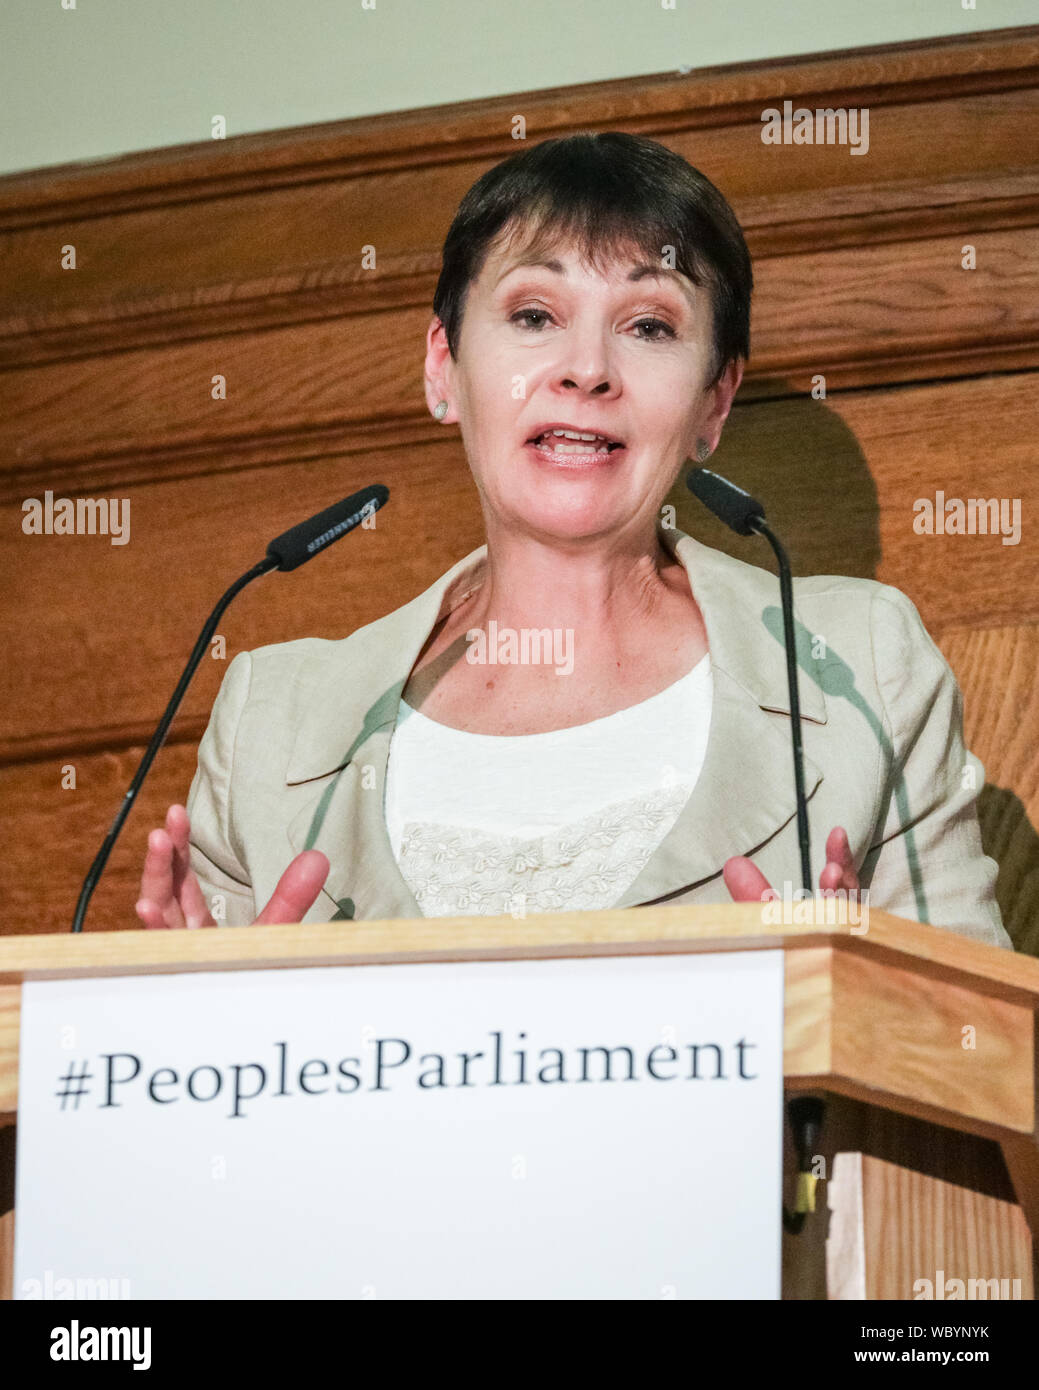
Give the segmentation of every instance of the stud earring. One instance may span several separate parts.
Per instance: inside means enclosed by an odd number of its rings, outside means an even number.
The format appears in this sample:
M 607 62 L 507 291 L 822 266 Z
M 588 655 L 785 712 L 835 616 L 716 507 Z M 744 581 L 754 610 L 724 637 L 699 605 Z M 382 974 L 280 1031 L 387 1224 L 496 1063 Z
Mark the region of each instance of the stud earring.
M 433 414 L 438 421 L 442 421 L 448 410 L 449 406 L 447 400 L 440 400 L 434 409 Z
M 707 441 L 701 437 L 697 440 L 696 457 L 698 462 L 703 463 L 711 456 L 711 450 Z

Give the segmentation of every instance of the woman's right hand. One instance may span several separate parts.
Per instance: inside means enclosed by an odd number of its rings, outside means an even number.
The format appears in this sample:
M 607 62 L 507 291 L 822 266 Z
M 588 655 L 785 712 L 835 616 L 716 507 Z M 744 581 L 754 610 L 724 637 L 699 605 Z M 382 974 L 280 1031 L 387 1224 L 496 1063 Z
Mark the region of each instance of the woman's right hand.
M 135 907 L 137 916 L 147 929 L 190 929 L 216 926 L 196 877 L 190 866 L 190 824 L 186 808 L 174 804 L 168 810 L 164 829 L 151 830 L 142 874 L 140 896 Z M 280 879 L 270 900 L 255 920 L 254 925 L 288 924 L 299 922 L 318 896 L 330 870 L 328 858 L 321 851 L 309 850 L 301 853 L 292 860 Z

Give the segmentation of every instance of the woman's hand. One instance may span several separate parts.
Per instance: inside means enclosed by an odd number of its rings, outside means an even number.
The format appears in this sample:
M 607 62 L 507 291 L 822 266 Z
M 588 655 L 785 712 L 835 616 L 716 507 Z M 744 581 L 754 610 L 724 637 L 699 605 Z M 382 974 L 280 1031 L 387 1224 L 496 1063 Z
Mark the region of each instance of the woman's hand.
M 834 827 L 826 842 L 827 861 L 820 875 L 820 889 L 824 891 L 844 890 L 849 893 L 858 892 L 859 884 L 847 835 L 842 827 Z M 723 878 L 734 902 L 759 902 L 776 895 L 772 887 L 751 860 L 742 856 L 733 856 L 723 866 Z
M 190 824 L 186 809 L 175 804 L 168 810 L 164 829 L 151 830 L 142 875 L 140 897 L 134 909 L 146 929 L 190 929 L 216 926 L 197 879 L 190 867 L 189 846 Z M 293 859 L 279 881 L 270 900 L 256 919 L 254 925 L 298 923 L 318 896 L 330 869 L 328 858 L 320 850 L 303 851 Z

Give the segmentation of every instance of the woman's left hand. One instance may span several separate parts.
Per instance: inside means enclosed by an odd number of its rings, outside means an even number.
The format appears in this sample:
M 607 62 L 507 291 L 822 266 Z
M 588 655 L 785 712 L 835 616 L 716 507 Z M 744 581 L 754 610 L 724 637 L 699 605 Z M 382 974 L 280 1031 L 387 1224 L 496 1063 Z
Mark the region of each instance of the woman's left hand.
M 858 891 L 859 883 L 847 835 L 843 827 L 835 827 L 830 833 L 826 843 L 827 862 L 820 875 L 820 889 L 824 891 L 844 890 L 849 893 Z M 727 860 L 723 868 L 724 880 L 734 902 L 760 902 L 777 895 L 762 873 L 748 857 L 735 856 Z

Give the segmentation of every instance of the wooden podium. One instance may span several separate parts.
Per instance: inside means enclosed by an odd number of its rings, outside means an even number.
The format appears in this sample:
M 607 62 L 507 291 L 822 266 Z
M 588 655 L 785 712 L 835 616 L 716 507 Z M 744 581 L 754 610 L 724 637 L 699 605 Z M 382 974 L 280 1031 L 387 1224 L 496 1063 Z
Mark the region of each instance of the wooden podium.
M 530 918 L 452 918 L 173 932 L 125 931 L 0 938 L 0 1295 L 12 1297 L 14 1168 L 21 983 L 26 980 L 354 964 L 748 951 L 782 948 L 785 956 L 784 1074 L 787 1096 L 806 1093 L 824 1098 L 825 1116 L 819 1144 L 817 1202 L 799 1234 L 783 1236 L 784 1298 L 913 1299 L 920 1279 L 978 1281 L 974 1297 L 1035 1297 L 1034 1239 L 1039 1233 L 1039 1138 L 1036 1109 L 1039 962 L 874 910 L 864 935 L 845 925 L 765 927 L 758 904 L 700 907 L 678 906 L 536 915 Z M 793 1204 L 796 1171 L 788 1133 L 784 1184 L 787 1207 Z

